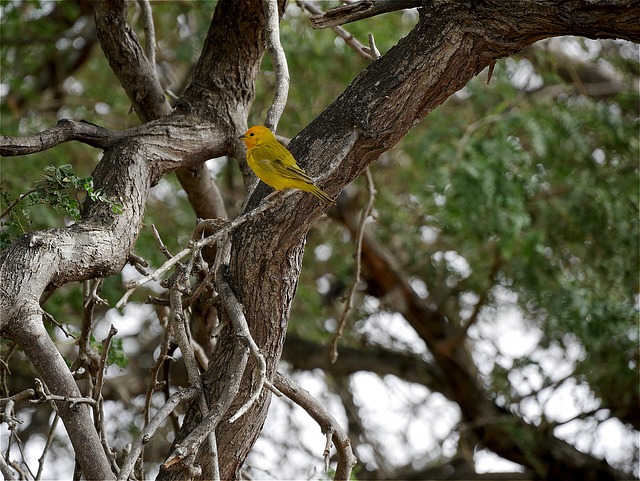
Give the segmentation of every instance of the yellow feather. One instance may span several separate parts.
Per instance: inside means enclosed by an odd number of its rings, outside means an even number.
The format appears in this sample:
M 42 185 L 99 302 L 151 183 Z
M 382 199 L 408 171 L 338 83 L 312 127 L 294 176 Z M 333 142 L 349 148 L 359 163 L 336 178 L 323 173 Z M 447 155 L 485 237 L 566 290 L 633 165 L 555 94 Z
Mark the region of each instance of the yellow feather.
M 313 194 L 327 204 L 335 204 L 335 200 L 318 187 L 314 182 L 298 164 L 292 154 L 278 142 L 273 133 L 267 128 L 263 126 L 254 126 L 239 138 L 244 142 L 247 148 L 247 160 L 250 167 L 257 176 L 265 183 L 277 190 L 296 188 Z

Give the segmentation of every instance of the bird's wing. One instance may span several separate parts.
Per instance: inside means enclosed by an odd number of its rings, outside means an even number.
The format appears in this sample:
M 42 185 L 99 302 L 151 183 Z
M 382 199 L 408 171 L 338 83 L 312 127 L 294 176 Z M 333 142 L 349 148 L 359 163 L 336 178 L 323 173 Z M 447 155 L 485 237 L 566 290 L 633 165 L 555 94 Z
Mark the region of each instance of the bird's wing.
M 287 163 L 280 158 L 276 158 L 273 162 L 275 170 L 284 177 L 295 180 L 300 180 L 309 183 L 313 184 L 313 180 L 306 174 L 306 172 L 295 163 L 292 165 L 287 165 Z

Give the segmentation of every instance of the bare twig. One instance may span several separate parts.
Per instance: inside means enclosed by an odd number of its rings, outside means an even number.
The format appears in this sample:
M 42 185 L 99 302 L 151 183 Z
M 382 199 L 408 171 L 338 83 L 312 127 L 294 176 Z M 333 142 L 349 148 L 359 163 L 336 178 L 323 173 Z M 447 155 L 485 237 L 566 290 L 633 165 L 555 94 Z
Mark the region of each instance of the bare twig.
M 35 188 L 30 190 L 19 195 L 15 200 L 11 202 L 5 210 L 1 213 L 0 214 L 0 218 L 4 218 L 18 203 L 26 197 L 35 192 L 39 189 Z
M 34 404 L 48 403 L 52 401 L 61 402 L 66 402 L 72 405 L 80 404 L 84 403 L 95 406 L 98 402 L 94 399 L 86 397 L 69 397 L 51 394 L 46 394 L 43 396 L 41 396 L 37 399 L 33 399 L 29 401 Z
M 59 322 L 48 312 L 43 310 L 43 311 L 42 315 L 45 320 L 50 322 L 57 326 L 63 333 L 66 337 L 72 339 L 76 339 L 76 336 L 65 329 L 65 327 Z
M 35 389 L 26 389 L 8 398 L 4 398 L 0 399 L 0 407 L 4 406 L 7 402 L 12 401 L 15 403 L 28 399 L 32 398 L 35 394 Z
M 104 372 L 107 365 L 107 361 L 108 353 L 112 339 L 117 333 L 118 331 L 112 324 L 106 338 L 102 342 L 102 346 L 103 350 L 100 358 L 100 362 L 99 369 L 97 375 L 96 385 L 94 386 L 93 397 L 96 401 L 101 395 L 102 389 L 104 382 Z
M 17 462 L 11 462 L 11 467 L 17 470 L 20 476 L 20 479 L 36 478 L 30 467 L 26 461 L 26 457 L 25 452 L 23 448 L 22 443 L 15 430 L 11 430 L 7 450 L 7 459 L 9 459 L 8 454 L 12 445 L 14 444 L 17 445 L 21 458 L 21 463 L 25 469 L 22 469 L 19 467 Z
M 326 440 L 325 447 L 323 452 L 324 466 L 324 472 L 327 473 L 329 469 L 330 461 L 330 455 L 332 446 L 332 439 L 334 432 L 333 426 L 326 430 L 325 434 Z
M 145 276 L 149 274 L 148 270 L 149 264 L 144 258 L 132 252 L 131 252 L 128 259 L 128 263 L 134 267 L 141 275 Z
M 72 405 L 85 403 L 95 407 L 96 400 L 88 397 L 70 397 L 51 394 L 44 383 L 39 379 L 35 377 L 34 382 L 36 387 L 35 390 L 35 398 L 28 401 L 34 404 L 50 403 L 55 410 L 56 406 L 53 401 L 70 403 Z
M 368 37 L 369 47 L 364 49 L 366 53 L 370 55 L 373 60 L 381 58 L 381 54 L 375 43 L 375 39 L 373 34 L 369 32 Z
M 170 252 L 162 240 L 157 229 L 154 224 L 151 224 L 151 228 L 153 236 L 156 241 L 157 244 L 160 251 L 167 259 L 171 259 L 172 257 L 171 253 Z
M 13 416 L 15 403 L 10 397 L 5 404 L 4 409 L 2 413 L 2 419 L 7 425 L 10 431 L 15 430 L 20 422 L 17 418 Z
M 368 201 L 366 206 L 361 215 L 356 236 L 355 249 L 355 276 L 347 297 L 343 311 L 338 322 L 338 327 L 331 343 L 330 358 L 332 363 L 336 363 L 338 356 L 337 347 L 352 309 L 355 292 L 360 282 L 361 271 L 362 245 L 366 221 L 372 210 L 375 199 L 376 192 L 372 176 L 368 167 L 365 170 L 365 174 L 368 197 Z
M 106 435 L 105 417 L 102 390 L 104 383 L 104 374 L 107 367 L 107 361 L 109 349 L 113 338 L 118 331 L 112 324 L 106 338 L 102 342 L 102 353 L 100 358 L 100 362 L 92 395 L 97 404 L 93 406 L 94 412 L 94 422 L 104 450 L 107 457 L 110 462 L 113 472 L 117 473 L 119 468 L 115 460 L 115 454 L 109 445 Z
M 267 113 L 265 124 L 268 128 L 275 132 L 281 116 L 285 108 L 287 100 L 290 80 L 287 62 L 284 50 L 280 42 L 279 25 L 280 19 L 277 0 L 263 0 L 266 23 L 266 28 L 267 46 L 271 56 L 276 76 L 275 86 L 274 101 Z
M 10 391 L 8 387 L 7 379 L 7 375 L 11 375 L 11 372 L 8 363 L 15 352 L 16 352 L 18 345 L 15 341 L 11 341 L 6 348 L 6 350 L 0 358 L 0 380 L 1 384 L 0 388 L 3 395 L 9 396 Z
M 170 338 L 169 330 L 168 329 L 164 331 L 163 341 L 160 348 L 160 352 L 156 361 L 151 370 L 151 374 L 145 397 L 145 403 L 143 411 L 146 426 L 149 422 L 149 415 L 153 393 L 162 387 L 162 383 L 158 382 L 158 374 L 166 359 L 168 351 Z
M 35 479 L 37 481 L 41 478 L 44 466 L 45 459 L 53 441 L 54 433 L 60 418 L 59 414 L 56 410 L 55 414 L 54 419 L 49 430 L 49 433 L 42 453 L 38 461 L 38 470 Z
M 108 302 L 97 294 L 100 292 L 103 278 L 98 278 L 89 281 L 89 291 L 85 294 L 84 298 L 83 307 L 86 308 L 91 305 L 92 310 L 94 305 L 97 304 L 108 306 Z
M 331 439 L 336 446 L 338 461 L 335 474 L 335 480 L 346 480 L 350 479 L 351 471 L 356 464 L 357 460 L 352 452 L 350 439 L 334 417 L 314 398 L 292 380 L 279 372 L 274 376 L 274 384 L 282 393 L 305 410 L 320 426 L 323 433 L 327 433 L 331 432 Z M 325 452 L 329 449 L 330 441 L 328 441 Z

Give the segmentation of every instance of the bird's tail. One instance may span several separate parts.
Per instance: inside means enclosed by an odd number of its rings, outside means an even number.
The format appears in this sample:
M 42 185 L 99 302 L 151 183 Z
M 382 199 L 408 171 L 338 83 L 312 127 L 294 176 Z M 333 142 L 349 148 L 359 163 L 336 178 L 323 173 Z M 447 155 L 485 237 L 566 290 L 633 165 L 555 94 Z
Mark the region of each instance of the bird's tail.
M 307 188 L 306 191 L 311 193 L 317 197 L 328 205 L 336 205 L 336 200 L 330 196 L 321 189 L 314 184 L 306 184 Z

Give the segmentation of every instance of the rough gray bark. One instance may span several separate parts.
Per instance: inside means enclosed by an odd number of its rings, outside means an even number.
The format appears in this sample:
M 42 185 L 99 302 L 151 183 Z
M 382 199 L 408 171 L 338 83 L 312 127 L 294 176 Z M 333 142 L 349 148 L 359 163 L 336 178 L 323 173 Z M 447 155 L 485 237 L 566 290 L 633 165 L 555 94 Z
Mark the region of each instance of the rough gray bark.
M 139 81 L 152 78 L 140 59 L 132 75 L 118 75 L 142 120 L 156 119 L 118 135 L 116 140 L 104 146 L 105 154 L 94 172 L 95 185 L 124 207 L 122 215 L 114 215 L 105 204 L 88 204 L 78 225 L 27 234 L 0 255 L 0 333 L 19 342 L 53 393 L 76 397 L 75 381 L 41 325 L 40 294 L 69 282 L 113 275 L 123 267 L 137 237 L 150 187 L 162 176 L 179 168 L 197 165 L 214 156 L 229 154 L 240 158 L 236 136 L 245 129 L 256 76 L 265 47 L 262 3 L 257 0 L 223 0 L 218 4 L 192 83 L 170 115 L 156 85 Z M 420 19 L 413 31 L 388 53 L 365 69 L 335 102 L 296 137 L 289 147 L 299 161 L 330 195 L 335 195 L 381 154 L 397 143 L 416 123 L 496 59 L 515 53 L 541 38 L 571 34 L 602 38 L 620 37 L 640 41 L 639 1 L 472 1 L 439 0 L 420 3 Z M 306 233 L 321 214 L 321 207 L 312 196 L 296 193 L 283 203 L 241 226 L 230 236 L 231 254 L 228 279 L 244 308 L 253 337 L 267 359 L 267 377 L 272 378 L 282 352 L 291 303 L 300 271 Z M 454 372 L 457 383 L 450 387 L 467 418 L 495 419 L 494 405 L 465 398 L 478 382 L 466 368 L 465 353 L 438 350 L 449 334 L 436 316 L 416 320 L 415 327 L 435 353 L 442 351 L 439 361 L 443 372 Z M 233 425 L 223 421 L 217 431 L 222 479 L 235 479 L 265 420 L 270 396 L 265 391 L 259 401 Z M 86 409 L 74 410 L 59 402 L 60 412 L 87 479 L 106 479 L 112 476 Z M 98 35 L 114 71 L 124 73 L 130 67 L 109 48 L 126 38 L 133 57 L 141 59 L 142 50 L 121 23 L 127 2 L 102 2 L 97 9 Z M 233 370 L 228 363 L 238 348 L 238 340 L 229 328 L 222 332 L 203 382 L 210 404 L 218 401 Z M 522 446 L 515 448 L 498 428 L 478 433 L 489 448 L 524 465 L 531 464 Z M 566 444 L 542 443 L 535 455 L 555 459 L 576 456 L 576 450 Z M 227 417 L 243 403 L 251 389 L 251 368 L 245 372 L 239 393 Z M 198 414 L 192 408 L 178 436 L 178 442 L 197 426 Z M 589 459 L 578 457 L 574 479 L 589 479 Z M 160 479 L 183 479 L 189 475 L 185 469 L 161 472 Z M 263 185 L 253 193 L 246 209 L 255 208 L 267 191 Z M 557 462 L 547 478 L 560 478 L 562 465 Z M 600 479 L 615 479 L 618 474 L 603 467 Z M 200 454 L 195 461 L 206 467 L 210 461 Z M 122 32 L 109 40 L 109 33 Z

